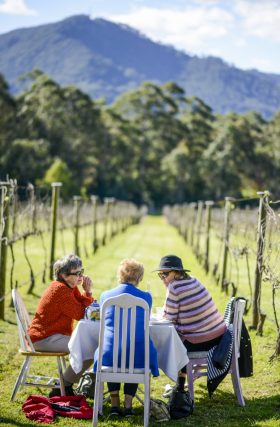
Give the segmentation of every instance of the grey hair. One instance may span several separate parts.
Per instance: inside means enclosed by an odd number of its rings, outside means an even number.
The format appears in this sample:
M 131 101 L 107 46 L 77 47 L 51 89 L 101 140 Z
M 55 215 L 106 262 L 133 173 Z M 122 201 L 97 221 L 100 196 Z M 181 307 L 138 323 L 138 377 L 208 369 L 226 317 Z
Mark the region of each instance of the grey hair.
M 77 255 L 73 254 L 69 254 L 57 260 L 54 264 L 53 268 L 53 272 L 55 280 L 59 280 L 61 278 L 61 274 L 69 274 L 71 271 L 82 267 L 82 262 L 80 258 Z

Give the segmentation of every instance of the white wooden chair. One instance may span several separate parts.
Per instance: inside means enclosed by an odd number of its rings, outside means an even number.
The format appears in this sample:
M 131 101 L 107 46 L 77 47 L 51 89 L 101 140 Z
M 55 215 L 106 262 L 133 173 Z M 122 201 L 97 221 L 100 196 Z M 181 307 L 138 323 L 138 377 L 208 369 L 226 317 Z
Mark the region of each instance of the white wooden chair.
M 242 299 L 238 299 L 235 303 L 234 315 L 233 322 L 233 344 L 232 359 L 230 368 L 229 372 L 231 375 L 234 391 L 236 396 L 238 400 L 239 405 L 245 406 L 245 403 L 242 391 L 240 380 L 238 361 L 239 355 L 242 320 L 243 315 L 245 307 L 246 301 Z M 208 351 L 202 352 L 188 352 L 189 362 L 187 365 L 187 371 L 188 387 L 190 395 L 194 402 L 194 381 L 198 378 L 203 376 L 207 376 L 207 357 Z
M 140 383 L 144 384 L 144 427 L 148 427 L 149 421 L 150 393 L 149 344 L 149 306 L 144 300 L 125 293 L 125 294 L 110 298 L 103 304 L 101 311 L 101 317 L 99 339 L 99 354 L 97 364 L 93 421 L 93 426 L 96 427 L 98 420 L 98 414 L 102 414 L 103 408 L 103 402 L 104 382 L 131 383 Z M 113 361 L 113 366 L 102 366 L 102 362 L 106 309 L 110 306 L 114 306 L 114 338 Z M 140 307 L 144 309 L 144 329 L 145 351 L 145 359 L 143 362 L 144 369 L 138 369 L 134 368 L 134 364 L 135 346 L 136 308 Z M 122 316 L 121 347 L 121 367 L 118 367 L 118 353 L 120 334 L 120 320 Z M 128 368 L 126 368 L 127 334 L 130 328 L 130 334 L 129 338 L 130 346 Z M 128 316 L 129 311 L 131 312 L 130 317 L 130 324 Z
M 28 328 L 30 324 L 30 318 L 28 312 L 20 295 L 15 288 L 12 291 L 12 297 L 15 310 L 19 336 L 20 342 L 20 347 L 19 351 L 22 356 L 26 356 L 13 389 L 10 400 L 14 400 L 18 391 L 21 386 L 32 386 L 53 388 L 55 386 L 59 386 L 61 390 L 61 395 L 65 395 L 65 389 L 62 372 L 62 368 L 66 367 L 65 361 L 64 357 L 69 353 L 63 352 L 40 352 L 35 350 L 28 333 Z M 29 371 L 32 360 L 35 357 L 57 357 L 57 365 L 59 378 L 50 377 L 38 375 L 29 375 Z

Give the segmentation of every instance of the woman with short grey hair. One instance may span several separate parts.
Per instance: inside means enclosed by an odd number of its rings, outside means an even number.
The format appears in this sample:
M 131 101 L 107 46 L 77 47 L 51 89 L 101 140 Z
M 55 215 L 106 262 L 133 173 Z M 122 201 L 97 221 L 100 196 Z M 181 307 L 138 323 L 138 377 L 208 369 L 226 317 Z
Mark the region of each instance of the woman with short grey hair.
M 29 334 L 34 346 L 37 351 L 69 352 L 68 345 L 73 329 L 74 320 L 81 320 L 84 316 L 85 308 L 93 302 L 92 291 L 92 282 L 90 278 L 84 275 L 84 271 L 81 260 L 77 255 L 71 254 L 58 259 L 54 264 L 54 280 L 43 293 L 38 305 L 34 318 L 29 328 Z M 78 381 L 82 374 L 90 365 L 92 360 L 84 362 L 83 369 L 79 374 L 75 374 L 70 365 L 63 374 L 65 385 L 66 395 L 74 395 L 72 387 L 73 383 Z M 49 395 L 52 396 L 60 394 L 60 388 L 54 388 Z M 80 293 L 79 286 L 83 287 L 83 293 Z
M 55 280 L 59 280 L 62 276 L 60 275 L 64 274 L 68 274 L 71 271 L 82 267 L 82 261 L 77 255 L 71 254 L 63 257 L 59 259 L 54 263 L 53 270 Z

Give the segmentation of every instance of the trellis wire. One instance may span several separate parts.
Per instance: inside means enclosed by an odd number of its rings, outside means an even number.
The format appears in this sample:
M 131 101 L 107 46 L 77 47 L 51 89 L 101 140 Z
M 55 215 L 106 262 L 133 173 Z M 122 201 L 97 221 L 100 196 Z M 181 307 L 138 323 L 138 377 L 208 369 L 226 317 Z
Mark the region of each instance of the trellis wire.
M 36 188 L 31 185 L 24 187 L 18 187 L 15 181 L 10 180 L 9 182 L 2 182 L 0 188 L 2 200 L 9 204 L 10 208 L 10 213 L 9 217 L 5 217 L 4 208 L 4 203 L 1 203 L 0 208 L 1 215 L 0 234 L 1 247 L 3 245 L 10 248 L 9 258 L 10 270 L 10 288 L 8 292 L 4 291 L 0 293 L 0 304 L 3 306 L 5 300 L 11 293 L 12 287 L 21 287 L 29 284 L 29 292 L 33 292 L 35 284 L 35 280 L 41 275 L 44 284 L 46 280 L 46 270 L 52 267 L 51 263 L 47 261 L 47 248 L 45 242 L 46 237 L 49 238 L 51 230 L 51 204 L 50 191 L 42 197 L 40 193 L 40 188 Z M 116 200 L 114 207 L 114 215 L 106 220 L 114 222 L 113 228 L 110 228 L 115 231 L 108 236 L 107 241 L 116 234 L 123 231 L 130 225 L 139 221 L 144 211 L 138 208 L 131 203 Z M 69 248 L 64 240 L 64 230 L 73 230 L 74 226 L 74 211 L 73 204 L 69 203 L 60 207 L 59 211 L 57 227 L 62 236 L 61 240 L 63 245 L 62 252 L 73 252 L 73 247 Z M 84 238 L 86 235 L 85 231 L 92 226 L 92 203 L 82 199 L 78 227 L 84 229 Z M 20 257 L 21 261 L 25 259 L 26 266 L 29 270 L 29 279 L 20 281 L 14 278 L 15 272 L 17 269 L 17 256 L 14 249 L 17 245 L 17 252 L 22 241 L 23 245 L 23 251 L 24 257 Z M 33 258 L 29 249 L 28 242 L 32 239 L 36 239 L 36 252 L 38 252 L 40 242 L 42 254 L 42 269 L 38 272 L 34 272 L 33 262 Z M 104 221 L 104 206 L 99 204 L 96 218 L 98 224 Z M 10 219 L 9 224 L 8 237 L 3 236 L 4 229 Z M 85 242 L 84 247 L 85 256 L 89 256 Z M 122 220 L 122 226 L 120 227 L 116 224 L 117 220 Z
M 253 292 L 252 285 L 252 277 L 256 275 L 257 269 L 261 270 L 263 284 L 267 282 L 272 286 L 271 297 L 268 293 L 268 289 L 261 286 L 257 295 L 258 303 L 258 314 L 259 322 L 257 326 L 257 332 L 261 335 L 265 318 L 275 323 L 278 333 L 278 345 L 274 354 L 280 354 L 279 323 L 277 316 L 279 309 L 280 269 L 280 219 L 278 207 L 280 201 L 271 200 L 267 191 L 262 194 L 266 216 L 267 233 L 262 243 L 263 249 L 261 264 L 258 260 L 257 245 L 256 239 L 257 235 L 258 214 L 257 203 L 260 198 L 233 199 L 230 213 L 229 230 L 229 237 L 226 241 L 223 231 L 224 212 L 221 208 L 224 204 L 224 200 L 213 203 L 210 237 L 210 248 L 209 271 L 213 272 L 218 284 L 220 282 L 222 265 L 221 254 L 222 243 L 226 247 L 228 256 L 226 272 L 222 289 L 226 291 L 231 284 L 233 294 L 239 293 L 247 298 L 247 312 L 252 309 Z M 199 261 L 203 260 L 207 238 L 205 234 L 206 226 L 198 230 L 192 225 L 198 222 L 192 219 L 192 212 L 197 212 L 197 203 L 180 205 L 166 206 L 163 211 L 169 222 L 177 228 L 179 232 L 192 247 Z M 272 308 L 273 318 L 262 310 L 269 311 L 269 304 Z M 189 229 L 182 233 L 182 228 L 189 223 Z M 264 229 L 265 225 L 261 220 L 260 227 Z M 198 232 L 200 233 L 199 240 L 200 244 L 197 246 Z M 261 298 L 264 291 L 266 298 Z M 194 238 L 190 239 L 191 234 Z M 194 204 L 196 209 L 193 209 Z

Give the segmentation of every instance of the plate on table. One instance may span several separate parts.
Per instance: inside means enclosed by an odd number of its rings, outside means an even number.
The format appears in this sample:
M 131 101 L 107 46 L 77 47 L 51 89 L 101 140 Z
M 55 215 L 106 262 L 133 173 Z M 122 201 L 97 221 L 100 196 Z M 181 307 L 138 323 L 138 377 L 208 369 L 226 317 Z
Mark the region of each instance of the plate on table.
M 152 325 L 171 325 L 173 324 L 170 320 L 166 319 L 159 319 L 151 318 L 149 324 Z

